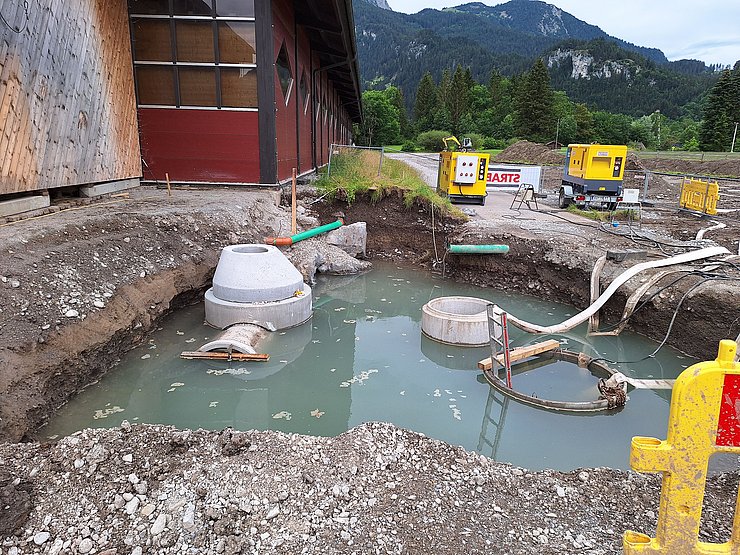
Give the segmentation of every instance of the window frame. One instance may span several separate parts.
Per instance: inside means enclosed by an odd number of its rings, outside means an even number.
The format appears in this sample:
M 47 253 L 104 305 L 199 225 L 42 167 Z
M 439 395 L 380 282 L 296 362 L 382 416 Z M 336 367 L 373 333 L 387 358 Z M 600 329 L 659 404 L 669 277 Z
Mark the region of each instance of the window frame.
M 216 2 L 210 0 L 211 8 L 211 15 L 174 15 L 172 1 L 168 2 L 169 14 L 145 14 L 130 12 L 128 14 L 132 45 L 132 58 L 134 54 L 135 46 L 133 24 L 134 20 L 151 19 L 169 21 L 171 61 L 151 61 L 133 60 L 134 68 L 141 67 L 164 66 L 173 68 L 175 105 L 143 104 L 139 102 L 139 86 L 136 71 L 133 72 L 136 95 L 137 108 L 155 108 L 197 110 L 218 110 L 258 112 L 258 99 L 255 98 L 254 106 L 246 107 L 223 107 L 221 69 L 242 69 L 257 70 L 257 63 L 220 63 L 221 54 L 219 43 L 219 23 L 244 22 L 256 25 L 256 17 L 240 16 L 216 16 Z M 214 62 L 182 62 L 177 60 L 177 21 L 202 21 L 211 22 L 211 28 L 213 40 Z M 180 86 L 179 67 L 185 68 L 198 67 L 213 69 L 215 73 L 215 90 L 216 106 L 197 106 L 183 104 Z M 257 49 L 256 39 L 253 48 Z

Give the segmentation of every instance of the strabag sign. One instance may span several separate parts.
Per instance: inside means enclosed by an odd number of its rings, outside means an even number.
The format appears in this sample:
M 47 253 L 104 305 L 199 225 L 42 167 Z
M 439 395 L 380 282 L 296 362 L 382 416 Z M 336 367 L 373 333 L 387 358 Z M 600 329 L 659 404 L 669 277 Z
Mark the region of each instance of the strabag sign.
M 496 188 L 517 188 L 523 184 L 532 186 L 537 193 L 540 189 L 541 175 L 542 168 L 539 166 L 523 166 L 499 164 L 488 167 L 487 187 Z

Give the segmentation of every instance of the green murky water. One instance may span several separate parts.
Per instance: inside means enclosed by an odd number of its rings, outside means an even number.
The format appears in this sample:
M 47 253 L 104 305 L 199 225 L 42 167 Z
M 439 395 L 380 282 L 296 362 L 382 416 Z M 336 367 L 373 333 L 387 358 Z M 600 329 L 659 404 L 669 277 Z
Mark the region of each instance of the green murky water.
M 447 281 L 416 271 L 378 263 L 373 271 L 362 276 L 321 278 L 314 290 L 314 319 L 299 328 L 273 334 L 260 347 L 272 356 L 269 363 L 236 363 L 180 360 L 179 352 L 196 349 L 218 332 L 203 324 L 203 304 L 174 313 L 150 341 L 129 353 L 111 372 L 61 409 L 40 435 L 46 437 L 69 434 L 87 427 L 114 427 L 123 421 L 168 424 L 183 428 L 271 429 L 332 437 L 368 420 L 387 421 L 504 461 L 533 469 L 606 466 L 628 469 L 629 445 L 633 435 L 665 437 L 670 393 L 636 389 L 622 411 L 588 416 L 547 412 L 519 404 L 491 391 L 475 364 L 490 354 L 487 348 L 461 348 L 439 344 L 425 338 L 420 331 L 421 306 L 434 296 L 469 295 L 491 300 L 519 317 L 543 324 L 558 323 L 576 311 L 571 307 L 529 297 Z M 515 389 L 544 398 L 576 401 L 597 399 L 597 379 L 586 370 L 562 362 L 536 368 L 514 377 Z M 587 354 L 618 360 L 637 360 L 652 351 L 656 344 L 640 336 L 626 333 L 619 337 L 596 337 L 585 340 Z M 618 367 L 625 374 L 647 378 L 674 378 L 693 361 L 666 347 L 655 358 L 642 363 Z M 579 351 L 585 339 L 585 325 L 557 339 L 565 340 L 569 349 Z M 512 329 L 512 346 L 543 340 Z

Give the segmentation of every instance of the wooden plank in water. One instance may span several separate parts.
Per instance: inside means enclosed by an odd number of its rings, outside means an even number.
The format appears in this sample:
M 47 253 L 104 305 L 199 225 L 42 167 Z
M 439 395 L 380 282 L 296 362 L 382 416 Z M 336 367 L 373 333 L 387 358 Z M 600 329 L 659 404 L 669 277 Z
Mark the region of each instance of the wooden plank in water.
M 654 379 L 639 379 L 628 377 L 627 376 L 625 381 L 637 389 L 667 390 L 672 389 L 676 380 Z
M 523 347 L 518 347 L 514 349 L 510 350 L 510 361 L 513 363 L 530 357 L 539 354 L 559 348 L 561 344 L 556 340 L 548 340 Z M 479 362 L 478 363 L 478 368 L 482 370 L 490 370 L 493 364 L 490 357 Z M 503 354 L 498 357 L 499 362 L 503 364 Z
M 246 362 L 265 362 L 270 360 L 270 354 L 252 354 L 235 352 L 231 353 L 221 352 L 206 352 L 196 351 L 194 352 L 182 352 L 180 357 L 184 359 L 225 360 L 241 361 Z

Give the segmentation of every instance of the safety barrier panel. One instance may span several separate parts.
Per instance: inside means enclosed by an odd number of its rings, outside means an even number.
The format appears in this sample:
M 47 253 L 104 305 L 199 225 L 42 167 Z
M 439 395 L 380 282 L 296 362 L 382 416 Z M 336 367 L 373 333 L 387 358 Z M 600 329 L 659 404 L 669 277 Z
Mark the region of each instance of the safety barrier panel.
M 691 210 L 711 215 L 717 215 L 717 205 L 719 201 L 719 186 L 717 182 L 713 182 L 696 179 L 684 179 L 681 190 L 680 207 Z
M 740 363 L 736 363 L 737 343 L 724 339 L 720 344 L 716 361 L 695 364 L 680 375 L 674 386 L 666 441 L 645 437 L 633 437 L 631 448 L 631 467 L 637 472 L 663 472 L 663 479 L 657 528 L 655 539 L 633 531 L 625 532 L 623 544 L 625 554 L 714 555 L 740 553 L 740 510 L 735 513 L 732 536 L 728 542 L 719 544 L 698 541 L 707 471 L 711 455 L 726 452 L 740 454 Z

